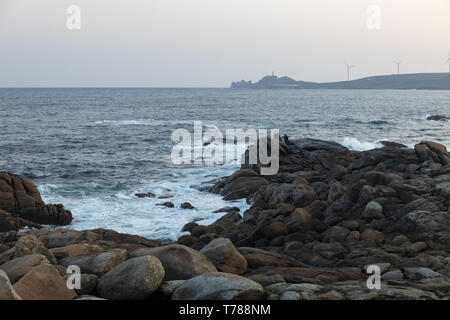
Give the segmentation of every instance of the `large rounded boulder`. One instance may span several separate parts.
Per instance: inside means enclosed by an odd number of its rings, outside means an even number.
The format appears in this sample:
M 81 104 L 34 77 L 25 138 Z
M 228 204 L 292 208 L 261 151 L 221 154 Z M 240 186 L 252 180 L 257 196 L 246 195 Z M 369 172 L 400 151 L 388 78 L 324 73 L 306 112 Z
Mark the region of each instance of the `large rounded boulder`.
M 175 244 L 172 244 L 153 248 L 144 248 L 135 250 L 129 255 L 132 257 L 136 257 L 149 255 L 157 257 L 161 262 L 165 271 L 165 281 L 176 280 L 186 280 L 205 273 L 218 271 L 213 264 L 205 255 L 193 249 L 183 245 Z
M 71 265 L 75 265 L 79 267 L 83 273 L 94 274 L 101 277 L 107 273 L 115 267 L 120 264 L 126 260 L 127 256 L 126 250 L 117 248 L 111 250 L 107 252 L 99 253 L 101 254 L 85 257 L 81 257 L 67 258 L 63 259 L 60 263 L 65 267 L 69 267 Z
M 76 298 L 77 294 L 74 290 L 67 287 L 67 283 L 54 266 L 44 263 L 32 269 L 15 284 L 14 285 L 14 289 L 23 300 L 70 300 Z
M 99 296 L 107 299 L 118 300 L 141 300 L 146 298 L 152 294 L 161 284 L 164 278 L 165 272 L 163 266 L 158 258 L 151 256 L 143 256 L 128 260 L 115 267 L 101 278 L 97 286 L 97 292 Z
M 200 252 L 209 258 L 217 268 L 219 271 L 236 274 L 243 274 L 247 269 L 247 261 L 239 252 L 234 246 L 232 242 L 228 239 L 224 238 L 218 238 L 208 243 Z

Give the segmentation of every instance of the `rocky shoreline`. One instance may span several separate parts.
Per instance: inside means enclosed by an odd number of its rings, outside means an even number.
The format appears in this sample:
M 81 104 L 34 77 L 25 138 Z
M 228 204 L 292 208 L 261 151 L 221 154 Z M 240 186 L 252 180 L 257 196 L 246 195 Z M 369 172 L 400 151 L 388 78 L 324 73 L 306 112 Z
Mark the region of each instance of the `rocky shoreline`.
M 69 225 L 72 219 L 72 214 L 61 205 L 44 204 L 37 189 L 29 179 L 0 171 L 0 299 L 70 300 L 122 299 L 172 299 L 176 300 L 235 299 L 292 300 L 450 299 L 450 156 L 445 146 L 434 142 L 423 141 L 411 149 L 398 143 L 382 142 L 382 148 L 362 152 L 352 151 L 334 142 L 306 139 L 280 142 L 280 170 L 275 176 L 261 176 L 259 165 L 245 166 L 231 176 L 204 183 L 199 189 L 219 194 L 228 200 L 246 198 L 251 207 L 241 214 L 238 208 L 228 207 L 217 210 L 223 216 L 211 225 L 205 226 L 192 222 L 183 227 L 188 234 L 169 244 L 103 229 L 80 231 L 63 228 L 52 230 L 43 227 L 39 224 Z M 365 272 L 369 265 L 377 265 L 381 272 L 381 289 L 368 289 L 366 282 L 370 274 Z M 73 275 L 66 271 L 69 266 L 79 266 L 81 287 L 71 289 L 66 285 Z

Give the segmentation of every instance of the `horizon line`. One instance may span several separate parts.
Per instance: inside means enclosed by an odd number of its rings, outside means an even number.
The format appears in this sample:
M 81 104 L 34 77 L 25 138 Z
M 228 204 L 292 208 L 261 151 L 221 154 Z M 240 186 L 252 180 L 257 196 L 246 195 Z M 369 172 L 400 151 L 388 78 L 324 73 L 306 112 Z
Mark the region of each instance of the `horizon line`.
M 1 87 L 0 85 L 0 89 L 229 89 L 229 87 L 169 87 L 137 86 L 135 87 L 131 86 L 29 86 L 19 87 L 21 86 Z
M 208 86 L 204 87 L 190 86 L 146 86 L 0 86 L 0 89 L 229 89 L 231 86 Z M 324 82 L 320 82 L 304 80 L 296 80 L 286 75 L 281 76 L 277 76 L 274 74 L 263 75 L 261 79 L 268 76 L 271 77 L 275 77 L 279 78 L 286 77 L 290 78 L 296 81 L 309 82 L 320 84 L 324 84 L 340 82 L 350 82 L 372 77 L 393 76 L 415 75 L 422 74 L 450 74 L 449 72 L 417 72 L 413 73 L 401 73 L 367 75 L 362 77 L 349 80 L 341 80 Z M 235 81 L 231 81 L 231 83 L 236 82 L 247 81 L 245 80 L 239 80 Z

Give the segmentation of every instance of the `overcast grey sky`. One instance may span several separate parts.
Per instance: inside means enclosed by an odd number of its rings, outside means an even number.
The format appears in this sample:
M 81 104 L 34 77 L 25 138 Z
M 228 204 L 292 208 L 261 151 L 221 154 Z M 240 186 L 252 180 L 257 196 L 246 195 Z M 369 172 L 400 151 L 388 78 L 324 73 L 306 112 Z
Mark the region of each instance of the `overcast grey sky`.
M 0 0 L 0 87 L 49 86 L 128 86 L 163 87 L 228 87 L 231 81 L 245 79 L 254 81 L 274 71 L 277 76 L 287 75 L 298 80 L 326 82 L 346 79 L 345 63 L 353 64 L 352 78 L 376 74 L 390 74 L 396 72 L 395 60 L 402 60 L 401 73 L 448 71 L 447 56 L 450 49 L 450 0 L 135 0 Z M 81 30 L 69 30 L 66 26 L 68 6 L 73 4 L 81 7 Z M 368 29 L 369 15 L 366 11 L 369 5 L 377 5 L 381 10 L 379 30 Z

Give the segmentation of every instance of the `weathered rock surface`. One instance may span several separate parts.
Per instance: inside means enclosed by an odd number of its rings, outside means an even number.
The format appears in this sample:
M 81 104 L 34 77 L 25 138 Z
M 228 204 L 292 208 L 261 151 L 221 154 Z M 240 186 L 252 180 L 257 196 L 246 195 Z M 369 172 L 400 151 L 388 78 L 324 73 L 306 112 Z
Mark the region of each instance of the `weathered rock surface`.
M 155 196 L 156 195 L 150 192 L 145 192 L 147 193 L 136 193 L 135 196 L 139 198 L 154 198 Z
M 200 252 L 204 254 L 216 267 L 221 272 L 237 274 L 242 274 L 246 272 L 247 268 L 247 261 L 239 252 L 234 246 L 232 242 L 228 239 L 224 238 L 219 238 L 212 241 L 201 250 Z
M 1 255 L 0 253 L 0 266 L 5 263 L 13 259 L 15 254 L 15 247 L 11 248 L 7 247 L 10 248 L 5 250 Z
M 122 263 L 114 268 L 102 277 L 98 283 L 97 290 L 99 296 L 107 299 L 120 300 L 141 300 L 149 297 L 160 285 L 164 278 L 165 272 L 163 267 L 158 258 L 151 256 L 143 256 L 131 259 Z
M 263 286 L 251 280 L 237 275 L 217 272 L 214 272 L 201 275 L 188 280 L 176 289 L 172 297 L 173 300 L 248 300 L 261 299 L 264 294 Z
M 15 257 L 21 257 L 32 253 L 35 248 L 44 246 L 42 242 L 35 236 L 33 235 L 26 235 L 24 236 L 19 238 L 15 244 Z
M 80 274 L 80 288 L 74 288 L 75 292 L 80 296 L 84 295 L 88 295 L 96 290 L 97 285 L 99 280 L 99 277 L 95 275 L 91 274 Z M 70 275 L 64 275 L 64 279 L 67 281 L 69 279 Z
M 183 203 L 179 206 L 183 209 L 187 209 L 192 210 L 196 208 L 191 204 L 189 202 L 185 202 Z
M 130 253 L 131 257 L 147 256 L 148 255 L 157 257 L 161 262 L 165 271 L 165 281 L 174 280 L 186 280 L 205 273 L 217 271 L 216 267 L 204 255 L 197 251 L 185 246 L 176 244 L 172 244 L 154 248 L 138 249 Z
M 446 148 L 446 147 L 438 143 L 429 141 L 423 141 L 416 145 L 415 148 L 416 153 L 420 161 L 424 161 L 431 160 L 434 162 L 439 163 L 443 165 L 446 165 L 450 163 L 450 157 Z
M 16 282 L 28 272 L 35 267 L 45 263 L 50 263 L 45 256 L 38 254 L 32 254 L 26 256 L 13 259 L 0 266 L 0 270 L 3 270 L 8 276 L 12 283 Z
M 406 274 L 407 279 L 414 280 L 419 280 L 433 278 L 443 277 L 443 275 L 436 272 L 428 268 L 420 267 L 418 268 L 405 268 L 404 270 L 405 276 Z
M 53 205 L 44 203 L 39 192 L 31 180 L 23 176 L 18 176 L 5 172 L 0 172 L 0 208 L 9 213 L 17 215 L 26 220 L 36 223 L 43 224 L 66 225 L 70 224 L 72 220 L 72 215 L 70 211 L 64 209 L 63 205 Z M 4 227 L 4 221 L 2 224 L 2 218 L 0 218 L 0 232 Z M 18 230 L 14 228 L 9 230 Z
M 362 219 L 368 220 L 370 221 L 376 219 L 382 219 L 384 218 L 383 213 L 383 207 L 378 203 L 374 201 L 370 201 L 366 206 L 361 216 Z
M 389 271 L 383 274 L 382 277 L 383 280 L 397 280 L 397 281 L 405 279 L 403 273 L 399 270 L 392 270 L 394 271 Z
M 62 247 L 53 248 L 49 251 L 58 259 L 71 258 L 87 256 L 95 255 L 100 253 L 104 250 L 100 246 L 96 245 L 91 245 L 84 243 L 74 244 Z
M 157 205 L 164 206 L 170 208 L 174 208 L 174 204 L 172 202 L 168 201 L 166 202 L 157 204 Z
M 260 176 L 255 172 L 251 170 L 241 170 L 232 175 L 231 177 L 226 180 L 221 194 L 224 195 L 224 199 L 229 200 L 233 200 L 247 197 L 256 191 L 262 186 L 268 183 L 268 182 L 265 178 Z
M 85 257 L 68 258 L 61 260 L 61 264 L 66 267 L 72 265 L 76 265 L 81 269 L 82 273 L 93 274 L 98 275 L 96 276 L 101 277 L 118 265 L 125 261 L 127 257 L 127 252 L 123 249 L 112 249 L 112 250 L 96 255 Z
M 158 287 L 157 292 L 158 293 L 165 297 L 170 298 L 171 298 L 174 291 L 186 281 L 187 280 L 173 280 L 171 281 L 166 281 L 162 282 L 160 286 Z
M 22 300 L 20 296 L 17 294 L 12 285 L 6 273 L 2 270 L 0 270 L 0 301 L 3 300 Z
M 307 283 L 292 284 L 286 283 L 279 283 L 268 286 L 267 289 L 270 293 L 278 296 L 277 299 L 282 300 L 344 300 L 343 296 L 336 291 L 332 289 L 319 285 Z
M 21 229 L 26 227 L 31 228 L 40 228 L 41 226 L 28 220 L 18 217 L 15 215 L 9 213 L 1 209 L 0 210 L 0 232 L 17 231 Z
M 73 289 L 68 289 L 66 281 L 62 278 L 54 266 L 47 264 L 42 264 L 32 269 L 14 285 L 14 289 L 22 299 L 27 300 L 70 300 L 76 298 L 77 295 Z
M 358 268 L 345 267 L 341 268 L 314 268 L 308 267 L 304 268 L 300 267 L 262 267 L 248 274 L 256 273 L 275 274 L 281 275 L 285 279 L 287 283 L 308 283 L 325 284 L 335 282 L 351 280 L 357 280 L 361 279 L 361 270 Z

